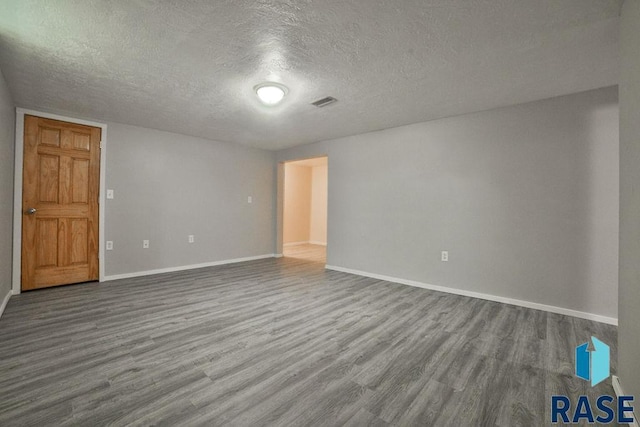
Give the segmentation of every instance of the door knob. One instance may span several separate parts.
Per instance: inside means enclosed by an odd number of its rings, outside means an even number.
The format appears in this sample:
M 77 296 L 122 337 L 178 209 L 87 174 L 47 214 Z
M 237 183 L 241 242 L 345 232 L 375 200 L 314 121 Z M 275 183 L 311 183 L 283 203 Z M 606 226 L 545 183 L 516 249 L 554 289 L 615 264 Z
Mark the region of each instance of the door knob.
M 32 214 L 36 213 L 37 209 L 36 211 L 36 208 L 31 208 L 27 210 L 27 211 L 28 214 Z

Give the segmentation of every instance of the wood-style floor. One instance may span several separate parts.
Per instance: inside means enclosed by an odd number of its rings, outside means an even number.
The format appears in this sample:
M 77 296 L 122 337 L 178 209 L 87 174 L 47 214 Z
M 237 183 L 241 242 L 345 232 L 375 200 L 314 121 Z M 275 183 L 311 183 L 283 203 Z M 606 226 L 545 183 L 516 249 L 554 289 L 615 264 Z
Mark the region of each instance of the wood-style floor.
M 298 259 L 299 260 L 310 261 L 317 264 L 322 264 L 323 267 L 326 263 L 326 247 L 324 246 L 309 244 L 302 244 L 304 245 L 285 246 L 283 249 L 283 255 L 288 258 Z
M 77 285 L 31 292 L 12 297 L 0 322 L 0 426 L 87 425 L 170 425 L 295 426 L 302 425 L 549 426 L 551 394 L 580 395 L 613 394 L 610 379 L 594 388 L 573 375 L 573 348 L 593 335 L 610 344 L 615 372 L 617 328 L 585 320 L 324 270 L 322 248 L 300 247 L 288 251 L 287 257 L 102 283 Z

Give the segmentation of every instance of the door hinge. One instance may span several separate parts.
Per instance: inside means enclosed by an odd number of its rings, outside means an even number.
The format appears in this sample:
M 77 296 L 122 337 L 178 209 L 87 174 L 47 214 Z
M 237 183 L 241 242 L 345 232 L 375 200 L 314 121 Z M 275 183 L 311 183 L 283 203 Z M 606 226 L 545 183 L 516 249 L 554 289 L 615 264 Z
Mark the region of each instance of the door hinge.
M 103 141 L 101 140 L 99 144 L 99 148 L 102 149 L 103 147 Z

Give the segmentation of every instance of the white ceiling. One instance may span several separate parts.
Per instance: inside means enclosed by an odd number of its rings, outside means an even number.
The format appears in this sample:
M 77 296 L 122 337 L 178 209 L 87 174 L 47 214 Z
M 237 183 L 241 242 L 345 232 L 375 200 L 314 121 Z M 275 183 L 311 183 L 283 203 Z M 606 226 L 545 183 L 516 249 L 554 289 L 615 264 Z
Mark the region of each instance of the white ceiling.
M 160 129 L 269 149 L 275 149 L 617 84 L 619 0 L 198 0 L 182 1 L 122 0 L 3 0 L 0 4 L 0 65 L 17 105 Z M 280 106 L 269 108 L 258 103 L 252 88 L 257 84 L 271 80 L 287 85 L 290 93 Z M 326 96 L 338 98 L 338 103 L 319 109 L 309 103 Z

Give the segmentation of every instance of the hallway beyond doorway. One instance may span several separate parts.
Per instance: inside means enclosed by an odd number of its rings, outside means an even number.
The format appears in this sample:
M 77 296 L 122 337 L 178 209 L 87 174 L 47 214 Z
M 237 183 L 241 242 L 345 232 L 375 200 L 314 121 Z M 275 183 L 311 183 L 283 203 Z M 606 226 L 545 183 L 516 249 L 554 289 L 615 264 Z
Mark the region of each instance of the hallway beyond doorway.
M 299 259 L 302 259 L 308 261 L 326 264 L 326 246 L 313 244 L 297 244 L 299 245 L 285 246 L 283 252 L 284 257 Z

